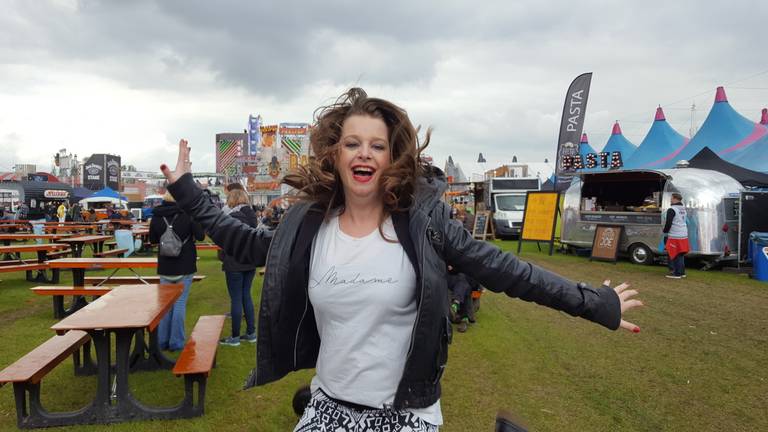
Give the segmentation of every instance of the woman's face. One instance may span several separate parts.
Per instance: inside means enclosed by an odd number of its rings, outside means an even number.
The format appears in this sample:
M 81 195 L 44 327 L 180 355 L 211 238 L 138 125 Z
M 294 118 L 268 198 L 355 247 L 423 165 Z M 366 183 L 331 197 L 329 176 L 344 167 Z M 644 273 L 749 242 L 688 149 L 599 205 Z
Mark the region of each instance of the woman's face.
M 381 172 L 390 165 L 390 149 L 387 125 L 380 119 L 365 115 L 352 115 L 343 122 L 336 166 L 344 188 L 346 200 L 375 199 L 381 199 L 381 191 L 380 182 Z

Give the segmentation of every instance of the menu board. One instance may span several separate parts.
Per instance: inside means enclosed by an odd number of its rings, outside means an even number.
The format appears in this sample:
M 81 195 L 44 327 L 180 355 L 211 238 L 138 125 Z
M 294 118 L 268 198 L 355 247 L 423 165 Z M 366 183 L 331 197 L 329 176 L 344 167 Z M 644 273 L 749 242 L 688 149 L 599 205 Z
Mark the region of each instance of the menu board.
M 591 259 L 616 262 L 620 243 L 623 226 L 619 225 L 597 225 L 595 229 L 595 234 L 593 240 Z
M 558 192 L 528 192 L 525 206 L 521 236 L 521 240 L 542 241 L 553 241 L 554 229 L 556 221 L 559 196 Z
M 490 212 L 486 211 L 478 211 L 475 216 L 473 231 L 473 238 L 485 240 L 487 235 L 488 228 L 489 222 Z

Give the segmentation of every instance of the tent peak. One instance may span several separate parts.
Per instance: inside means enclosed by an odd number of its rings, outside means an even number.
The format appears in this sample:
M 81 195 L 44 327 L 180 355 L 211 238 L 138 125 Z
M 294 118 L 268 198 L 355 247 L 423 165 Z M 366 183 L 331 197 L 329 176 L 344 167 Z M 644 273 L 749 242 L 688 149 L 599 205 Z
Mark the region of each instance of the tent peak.
M 588 138 L 586 133 L 583 133 L 581 137 L 580 143 L 588 143 Z
M 762 111 L 761 117 L 760 124 L 764 125 L 768 125 L 768 108 L 763 108 Z
M 656 111 L 655 117 L 655 121 L 665 121 L 665 115 L 661 106 L 659 106 Z
M 723 86 L 718 86 L 716 92 L 716 96 L 715 101 L 716 103 L 721 102 L 728 102 L 726 94 Z
M 621 128 L 619 124 L 618 120 L 616 120 L 613 126 L 612 133 L 612 135 L 621 135 L 622 133 Z

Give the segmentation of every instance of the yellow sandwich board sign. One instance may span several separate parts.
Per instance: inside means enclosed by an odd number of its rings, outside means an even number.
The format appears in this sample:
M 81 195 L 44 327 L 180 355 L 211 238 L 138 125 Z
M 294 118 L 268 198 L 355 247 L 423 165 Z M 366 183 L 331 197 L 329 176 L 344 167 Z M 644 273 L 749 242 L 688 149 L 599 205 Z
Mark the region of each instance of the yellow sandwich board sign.
M 552 254 L 554 246 L 554 237 L 558 211 L 559 199 L 559 193 L 550 191 L 530 191 L 527 194 L 522 227 L 518 245 L 518 253 L 520 252 L 522 241 L 550 242 L 550 255 Z

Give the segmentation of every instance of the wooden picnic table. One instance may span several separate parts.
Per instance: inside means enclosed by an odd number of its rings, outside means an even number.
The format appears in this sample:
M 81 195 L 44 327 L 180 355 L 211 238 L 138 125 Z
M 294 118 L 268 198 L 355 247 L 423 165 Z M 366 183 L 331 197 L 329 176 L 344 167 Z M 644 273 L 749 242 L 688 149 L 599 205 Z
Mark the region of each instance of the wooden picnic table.
M 10 246 L 12 241 L 32 240 L 37 239 L 50 240 L 48 241 L 53 242 L 61 239 L 70 236 L 70 234 L 38 234 L 22 233 L 24 234 L 17 233 L 13 234 L 5 233 L 0 233 L 0 239 L 4 246 Z M 7 254 L 2 259 L 12 259 L 14 258 Z
M 52 233 L 65 232 L 86 232 L 90 233 L 96 230 L 98 226 L 92 225 L 87 225 L 79 224 L 75 225 L 72 224 L 68 225 L 48 225 L 44 226 L 44 231 Z
M 16 223 L 6 223 L 4 224 L 0 224 L 0 231 L 7 232 L 14 232 L 16 231 L 25 229 L 29 227 L 30 226 L 26 224 Z
M 90 336 L 96 352 L 96 362 L 95 369 L 97 377 L 96 395 L 92 404 L 80 411 L 58 414 L 57 417 L 67 416 L 72 419 L 66 424 L 110 423 L 143 419 L 168 419 L 188 416 L 189 407 L 184 404 L 171 408 L 151 408 L 137 401 L 131 393 L 128 379 L 130 370 L 167 369 L 173 368 L 174 362 L 164 357 L 159 348 L 155 328 L 183 291 L 183 285 L 153 285 L 119 286 L 51 327 L 59 335 L 75 330 L 86 331 Z M 89 346 L 83 359 L 91 363 Z M 149 343 L 144 342 L 144 330 L 149 331 Z M 112 335 L 115 334 L 115 351 L 113 356 Z M 135 339 L 133 352 L 130 346 Z
M 5 246 L 9 246 L 13 240 L 19 241 L 22 240 L 27 240 L 40 239 L 52 241 L 57 241 L 64 238 L 71 237 L 71 234 L 44 234 L 24 233 L 10 234 L 4 233 L 0 233 L 0 241 L 2 241 Z
M 64 258 L 47 261 L 48 267 L 54 269 L 68 269 L 72 271 L 73 277 L 73 286 L 78 287 L 85 287 L 85 274 L 86 270 L 97 270 L 112 269 L 114 270 L 105 281 L 105 282 L 120 269 L 129 269 L 139 278 L 139 282 L 142 282 L 141 276 L 136 273 L 134 269 L 139 268 L 157 268 L 157 258 Z M 63 296 L 53 296 L 53 302 L 54 316 L 57 318 L 62 318 L 70 314 L 83 307 L 87 304 L 83 296 L 74 296 L 72 304 L 69 309 L 65 309 Z
M 109 235 L 87 235 L 83 236 L 75 236 L 62 239 L 59 241 L 70 245 L 73 252 L 73 256 L 77 258 L 82 257 L 82 253 L 85 245 L 90 244 L 94 253 L 99 253 L 103 252 L 103 246 L 106 241 L 113 237 Z
M 14 258 L 14 259 L 3 261 L 0 267 L 0 272 L 4 272 L 25 271 L 27 280 L 49 283 L 59 283 L 59 269 L 52 270 L 50 279 L 45 272 L 49 269 L 46 263 L 49 252 L 60 251 L 69 247 L 65 244 L 47 243 L 49 244 L 25 244 L 9 246 L 0 246 L 0 255 Z M 37 259 L 33 261 L 22 259 L 21 254 L 25 252 L 37 252 Z M 37 275 L 33 276 L 33 271 L 37 271 Z

